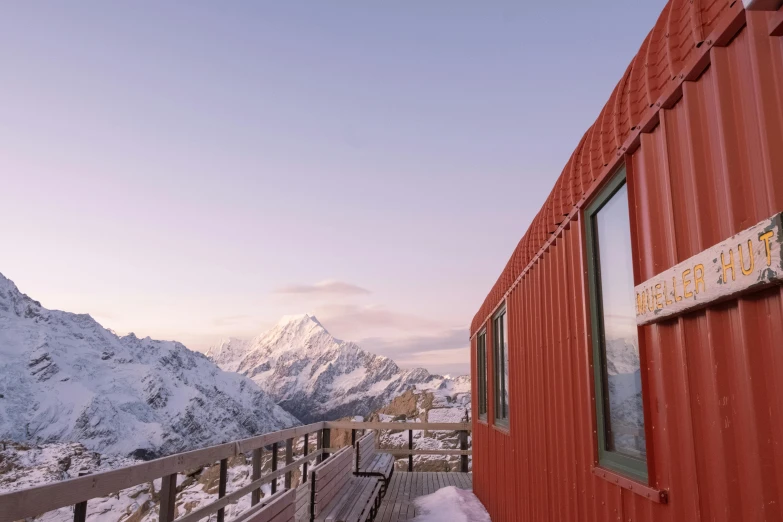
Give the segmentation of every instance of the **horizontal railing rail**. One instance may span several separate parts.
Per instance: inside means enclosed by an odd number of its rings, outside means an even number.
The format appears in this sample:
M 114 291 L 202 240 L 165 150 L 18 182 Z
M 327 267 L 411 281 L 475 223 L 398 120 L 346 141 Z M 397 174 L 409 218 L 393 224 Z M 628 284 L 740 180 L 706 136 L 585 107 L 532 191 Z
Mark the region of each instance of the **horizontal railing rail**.
M 468 450 L 468 432 L 472 430 L 472 425 L 466 422 L 460 423 L 403 422 L 366 422 L 344 421 L 328 421 L 324 423 L 327 429 L 352 429 L 352 442 L 356 442 L 356 430 L 397 431 L 408 431 L 408 449 L 392 448 L 379 448 L 380 451 L 391 454 L 396 457 L 408 456 L 408 472 L 414 472 L 414 455 L 460 456 L 460 472 L 469 472 L 468 457 L 472 455 L 472 450 Z M 414 449 L 413 436 L 413 431 L 457 431 L 459 435 L 460 450 L 429 449 Z
M 12 522 L 108 495 L 162 478 L 161 499 L 161 522 L 173 522 L 174 503 L 170 502 L 175 492 L 167 479 L 189 469 L 215 464 L 244 453 L 254 452 L 253 465 L 253 480 L 257 485 L 248 489 L 249 493 L 286 472 L 282 470 L 274 470 L 264 477 L 260 477 L 261 457 L 260 451 L 265 447 L 323 430 L 324 422 L 318 422 L 210 447 L 177 454 L 129 466 L 8 493 L 0 494 L 0 522 Z M 308 461 L 318 457 L 325 452 L 321 450 L 308 455 Z M 322 438 L 316 438 L 320 446 Z M 214 503 L 204 507 L 212 507 Z M 212 513 L 221 508 L 215 508 Z
M 319 422 L 169 456 L 121 468 L 100 472 L 12 492 L 0 494 L 0 522 L 13 522 L 74 505 L 74 522 L 85 522 L 88 511 L 87 503 L 92 499 L 108 496 L 129 488 L 161 479 L 159 522 L 196 522 L 216 513 L 218 522 L 224 522 L 224 508 L 247 494 L 252 494 L 251 507 L 260 502 L 260 487 L 272 481 L 272 492 L 276 492 L 277 478 L 285 476 L 286 487 L 291 487 L 292 472 L 301 466 L 305 467 L 302 480 L 306 480 L 308 465 L 316 458 L 319 462 L 338 450 L 330 445 L 330 429 L 352 430 L 354 441 L 356 430 L 409 430 L 409 449 L 381 449 L 396 456 L 408 456 L 411 471 L 413 455 L 459 455 L 463 461 L 463 469 L 467 472 L 467 457 L 472 453 L 467 448 L 467 433 L 472 429 L 470 423 L 361 422 L 336 421 L 332 422 Z M 213 465 L 219 461 L 221 467 L 218 499 L 176 519 L 175 510 L 177 475 L 191 469 Z M 460 433 L 461 450 L 413 450 L 412 433 L 419 430 L 430 431 L 456 431 Z M 252 474 L 250 483 L 230 493 L 226 494 L 228 459 L 252 452 Z M 271 445 L 272 469 L 262 476 L 262 451 Z M 294 460 L 294 440 L 304 436 L 303 456 Z M 278 468 L 278 451 L 280 443 L 285 443 L 285 465 Z M 316 450 L 310 452 L 311 434 L 315 434 Z
M 412 430 L 417 431 L 471 431 L 473 426 L 469 423 L 444 423 L 422 422 L 368 422 L 346 421 L 325 421 L 323 427 L 334 429 L 356 429 L 379 430 L 402 431 Z

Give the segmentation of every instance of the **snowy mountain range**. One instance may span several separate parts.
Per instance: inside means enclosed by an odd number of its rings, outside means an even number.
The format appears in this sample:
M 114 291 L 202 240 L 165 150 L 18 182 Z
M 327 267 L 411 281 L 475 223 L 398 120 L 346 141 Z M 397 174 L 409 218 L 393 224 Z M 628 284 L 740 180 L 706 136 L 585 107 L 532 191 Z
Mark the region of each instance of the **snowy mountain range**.
M 611 424 L 614 432 L 615 445 L 627 453 L 639 456 L 646 455 L 645 442 L 643 432 L 644 427 L 640 363 L 638 343 L 635 337 L 606 338 L 606 354 Z
M 149 458 L 238 439 L 300 424 L 296 418 L 278 406 L 253 381 L 235 373 L 223 371 L 203 355 L 189 350 L 180 343 L 138 338 L 132 334 L 121 337 L 104 328 L 89 316 L 50 310 L 20 292 L 12 282 L 0 273 L 0 438 L 30 443 L 79 442 L 92 451 Z
M 389 358 L 364 351 L 355 343 L 335 339 L 314 316 L 303 314 L 283 317 L 270 331 L 249 340 L 232 338 L 210 348 L 206 355 L 224 370 L 237 372 L 250 378 L 281 406 L 305 423 L 358 415 L 365 416 L 383 406 L 399 395 L 412 388 L 431 389 L 452 386 L 454 379 L 432 374 L 423 369 L 402 370 Z

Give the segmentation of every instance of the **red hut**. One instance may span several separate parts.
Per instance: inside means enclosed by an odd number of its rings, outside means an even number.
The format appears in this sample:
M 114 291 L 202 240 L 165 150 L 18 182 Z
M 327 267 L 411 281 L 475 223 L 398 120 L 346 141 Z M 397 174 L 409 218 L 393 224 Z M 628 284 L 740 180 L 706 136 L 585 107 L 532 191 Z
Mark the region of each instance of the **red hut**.
M 495 521 L 673 521 L 783 521 L 783 262 L 781 258 L 783 195 L 783 16 L 780 1 L 670 0 L 590 130 L 584 136 L 472 322 L 474 489 Z

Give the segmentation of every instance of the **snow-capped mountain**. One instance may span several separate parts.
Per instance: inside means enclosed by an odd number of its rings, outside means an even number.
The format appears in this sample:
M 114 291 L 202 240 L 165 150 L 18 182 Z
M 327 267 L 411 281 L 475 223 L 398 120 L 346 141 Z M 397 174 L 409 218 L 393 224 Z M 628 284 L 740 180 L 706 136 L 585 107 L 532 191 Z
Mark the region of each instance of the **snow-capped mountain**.
M 20 292 L 12 281 L 0 274 L 0 438 L 33 443 L 58 442 L 80 442 L 89 450 L 148 458 L 234 440 L 299 424 L 298 420 L 275 404 L 253 381 L 235 373 L 223 371 L 201 354 L 189 350 L 180 343 L 137 338 L 133 333 L 121 338 L 104 328 L 89 316 L 50 310 Z
M 453 379 L 431 374 L 424 369 L 402 370 L 391 359 L 364 351 L 357 344 L 333 338 L 315 317 L 305 314 L 284 317 L 271 330 L 251 340 L 230 339 L 210 348 L 206 355 L 225 370 L 234 371 L 251 378 L 281 406 L 305 422 L 328 420 L 357 415 L 364 416 L 380 408 L 405 391 L 414 387 L 430 389 L 452 385 Z
M 638 342 L 634 337 L 619 338 L 606 338 L 606 354 L 610 412 L 611 423 L 614 434 L 615 444 L 627 452 L 635 452 L 642 456 L 646 454 L 643 431 L 644 425 L 642 401 L 641 375 Z

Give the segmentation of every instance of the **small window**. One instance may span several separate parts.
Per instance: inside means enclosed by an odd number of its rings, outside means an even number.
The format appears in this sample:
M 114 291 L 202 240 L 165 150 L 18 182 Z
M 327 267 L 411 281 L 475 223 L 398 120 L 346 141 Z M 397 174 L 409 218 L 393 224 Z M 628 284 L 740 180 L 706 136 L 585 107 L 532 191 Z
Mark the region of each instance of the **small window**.
M 506 316 L 506 311 L 504 307 L 493 319 L 493 340 L 494 380 L 494 403 L 495 409 L 494 416 L 496 425 L 508 427 L 509 423 L 509 396 L 508 383 L 509 379 L 508 368 L 508 350 Z
M 635 310 L 629 207 L 625 170 L 623 169 L 586 209 L 586 229 L 593 351 L 599 464 L 638 480 L 647 481 L 646 448 L 639 346 Z
M 477 337 L 476 343 L 478 383 L 478 408 L 479 420 L 487 420 L 487 382 L 486 331 L 482 331 Z

